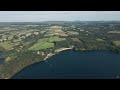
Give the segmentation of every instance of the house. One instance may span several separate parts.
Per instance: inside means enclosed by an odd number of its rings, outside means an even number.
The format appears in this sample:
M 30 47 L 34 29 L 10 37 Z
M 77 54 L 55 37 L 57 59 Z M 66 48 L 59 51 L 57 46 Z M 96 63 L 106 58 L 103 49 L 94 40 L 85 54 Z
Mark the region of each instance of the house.
M 0 41 L 7 40 L 7 36 L 3 34 L 0 34 Z
M 38 52 L 37 50 L 37 54 L 40 54 L 39 50 Z
M 31 35 L 31 33 L 27 33 L 26 35 L 27 37 Z
M 32 34 L 38 35 L 39 33 L 40 32 L 35 32 Z
M 44 52 L 37 51 L 38 56 L 39 54 L 44 55 L 45 55 Z
M 19 37 L 22 39 L 23 39 L 26 37 L 24 36 Z
M 84 31 L 84 29 L 79 30 L 82 31 Z
M 41 52 L 42 55 L 45 55 L 44 52 Z

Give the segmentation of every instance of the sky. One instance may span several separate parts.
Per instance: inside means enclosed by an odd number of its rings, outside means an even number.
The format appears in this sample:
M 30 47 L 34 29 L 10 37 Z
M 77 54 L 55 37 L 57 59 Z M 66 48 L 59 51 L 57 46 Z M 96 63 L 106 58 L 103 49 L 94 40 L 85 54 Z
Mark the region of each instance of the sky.
M 34 22 L 49 21 L 96 21 L 103 20 L 107 21 L 116 20 L 120 20 L 120 11 L 0 11 L 0 22 Z

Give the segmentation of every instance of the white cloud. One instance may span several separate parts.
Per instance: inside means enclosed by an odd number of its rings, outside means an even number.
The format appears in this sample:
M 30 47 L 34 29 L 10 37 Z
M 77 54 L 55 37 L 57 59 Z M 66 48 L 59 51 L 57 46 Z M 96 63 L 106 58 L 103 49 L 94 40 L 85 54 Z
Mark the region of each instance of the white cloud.
M 62 20 L 66 21 L 83 20 L 120 20 L 120 11 L 0 11 L 0 22 L 8 22 L 6 21 L 13 22 L 30 22 L 34 21 L 32 22 L 38 21 L 36 22 L 43 21 L 48 21 L 59 20 L 57 21 Z

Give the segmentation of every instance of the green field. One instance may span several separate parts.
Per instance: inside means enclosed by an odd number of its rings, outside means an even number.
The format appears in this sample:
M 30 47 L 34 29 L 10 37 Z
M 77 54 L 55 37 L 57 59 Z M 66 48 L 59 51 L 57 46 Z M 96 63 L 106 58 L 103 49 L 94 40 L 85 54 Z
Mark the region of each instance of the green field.
M 95 39 L 98 41 L 105 41 L 103 39 L 97 38 L 99 39 Z
M 12 34 L 8 36 L 8 40 L 11 40 L 12 39 L 14 35 L 12 35 Z
M 39 39 L 37 42 L 41 43 L 39 42 L 47 42 L 45 41 L 50 42 L 54 42 L 66 40 L 65 38 L 53 37 L 49 37 L 51 38 L 47 38 Z
M 54 43 L 44 42 L 40 42 L 42 43 L 36 43 L 28 49 L 31 50 L 38 50 L 45 49 L 49 48 L 54 47 Z
M 13 47 L 14 46 L 8 43 L 4 43 L 2 42 L 1 41 L 0 46 L 7 50 Z
M 113 41 L 113 42 L 116 46 L 120 46 L 120 40 L 116 41 Z
M 39 43 L 48 41 L 49 38 L 42 38 L 44 39 L 39 39 L 37 42 Z
M 36 42 L 38 43 L 36 43 L 28 49 L 31 50 L 38 50 L 50 48 L 54 47 L 54 43 L 52 42 L 59 41 L 67 40 L 65 38 L 53 37 L 49 37 L 51 38 L 46 38 L 40 39 Z
M 50 48 L 54 47 L 54 43 L 45 42 L 44 41 L 41 45 L 34 49 L 34 50 L 38 50 Z
M 14 43 L 22 41 L 22 39 L 18 38 L 20 39 L 14 39 L 13 41 Z
M 53 42 L 66 40 L 65 38 L 53 37 L 49 37 L 51 38 L 47 41 L 49 42 Z

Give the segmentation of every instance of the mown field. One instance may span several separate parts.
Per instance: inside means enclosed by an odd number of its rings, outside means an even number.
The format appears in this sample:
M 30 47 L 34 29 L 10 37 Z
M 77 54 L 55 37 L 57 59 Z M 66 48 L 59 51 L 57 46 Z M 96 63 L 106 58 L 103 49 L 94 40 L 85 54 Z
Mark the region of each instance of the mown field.
M 30 46 L 29 50 L 38 50 L 45 49 L 49 48 L 54 47 L 54 43 L 44 42 L 38 43 L 40 42 L 36 43 L 31 47 Z
M 53 37 L 49 37 L 51 38 L 46 38 L 40 39 L 36 42 L 38 43 L 36 43 L 32 46 L 28 49 L 30 50 L 38 50 L 50 48 L 54 47 L 54 43 L 52 42 L 56 42 L 66 40 L 65 38 Z
M 1 42 L 0 45 L 1 47 L 7 50 L 12 48 L 13 46 L 14 48 L 14 45 L 7 43 L 5 43 Z
M 96 40 L 101 42 L 105 40 L 99 38 L 97 39 Z
M 53 37 L 49 37 L 51 38 L 47 41 L 50 42 L 54 42 L 66 40 L 65 38 Z
M 116 40 L 118 41 L 113 41 L 113 42 L 116 46 L 120 46 L 120 40 Z

